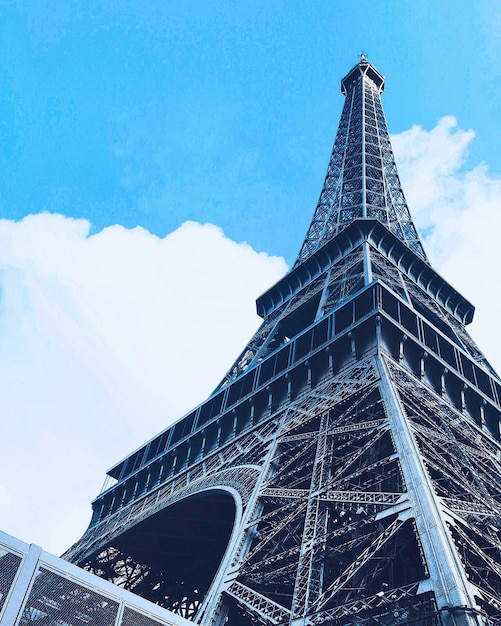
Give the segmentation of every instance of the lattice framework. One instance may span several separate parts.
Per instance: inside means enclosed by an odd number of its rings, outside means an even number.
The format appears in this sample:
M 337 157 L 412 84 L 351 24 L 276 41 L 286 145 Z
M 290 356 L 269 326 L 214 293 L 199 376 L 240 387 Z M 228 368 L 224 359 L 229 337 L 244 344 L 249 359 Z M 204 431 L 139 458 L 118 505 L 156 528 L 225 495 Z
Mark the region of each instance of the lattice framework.
M 74 561 L 204 626 L 292 625 L 334 625 L 501 626 L 501 526 L 500 447 L 501 382 L 465 329 L 474 308 L 430 267 L 405 202 L 393 156 L 380 99 L 385 80 L 364 57 L 341 82 L 346 98 L 324 186 L 309 230 L 293 270 L 257 301 L 264 322 L 208 401 L 109 471 L 116 483 L 97 498 L 90 530 L 67 554 Z M 197 500 L 222 506 L 221 525 L 208 532 L 208 545 L 220 540 L 211 581 L 170 574 L 161 562 L 135 548 L 134 540 L 170 511 L 193 512 Z M 178 541 L 189 543 L 189 531 Z M 185 561 L 195 559 L 186 548 Z M 200 533 L 210 527 L 201 520 Z M 176 559 L 178 546 L 169 548 Z

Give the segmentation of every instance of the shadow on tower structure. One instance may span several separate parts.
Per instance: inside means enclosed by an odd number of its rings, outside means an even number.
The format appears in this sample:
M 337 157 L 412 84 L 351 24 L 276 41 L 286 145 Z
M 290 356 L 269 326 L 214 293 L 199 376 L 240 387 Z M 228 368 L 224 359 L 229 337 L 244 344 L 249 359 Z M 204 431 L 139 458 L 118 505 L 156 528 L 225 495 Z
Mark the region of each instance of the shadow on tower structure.
M 323 189 L 294 269 L 256 301 L 262 325 L 208 400 L 108 471 L 113 483 L 94 500 L 91 526 L 64 558 L 200 624 L 217 626 L 280 625 L 462 625 L 501 624 L 501 561 L 500 414 L 501 382 L 465 329 L 475 311 L 470 303 L 432 269 L 422 247 L 401 188 L 380 98 L 384 77 L 363 57 L 341 82 L 345 102 Z

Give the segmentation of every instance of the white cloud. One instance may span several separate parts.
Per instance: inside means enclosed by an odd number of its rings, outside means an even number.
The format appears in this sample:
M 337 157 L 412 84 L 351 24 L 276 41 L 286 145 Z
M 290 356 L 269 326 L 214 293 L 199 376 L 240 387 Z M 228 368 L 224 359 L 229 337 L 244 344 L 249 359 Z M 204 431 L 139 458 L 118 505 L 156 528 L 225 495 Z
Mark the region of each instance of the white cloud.
M 455 117 L 443 117 L 430 132 L 416 126 L 392 138 L 403 187 L 417 226 L 427 233 L 424 246 L 434 267 L 466 297 L 476 306 L 475 319 L 469 330 L 483 352 L 497 370 L 501 372 L 501 336 L 498 329 L 501 319 L 501 302 L 499 272 L 501 265 L 501 248 L 499 241 L 501 230 L 501 178 L 491 173 L 485 164 L 466 167 L 468 147 L 475 136 L 474 132 L 459 129 Z
M 88 222 L 50 214 L 28 216 L 20 222 L 0 220 L 0 396 L 2 456 L 0 461 L 2 529 L 57 554 L 79 538 L 90 518 L 90 502 L 96 494 L 107 468 L 204 399 L 215 387 L 259 323 L 251 302 L 286 270 L 284 259 L 256 253 L 249 245 L 232 242 L 216 226 L 187 223 L 162 240 L 139 227 L 131 231 L 116 225 L 90 237 Z
M 0 485 L 0 508 L 9 506 L 11 501 L 10 494 L 8 490 L 3 486 Z

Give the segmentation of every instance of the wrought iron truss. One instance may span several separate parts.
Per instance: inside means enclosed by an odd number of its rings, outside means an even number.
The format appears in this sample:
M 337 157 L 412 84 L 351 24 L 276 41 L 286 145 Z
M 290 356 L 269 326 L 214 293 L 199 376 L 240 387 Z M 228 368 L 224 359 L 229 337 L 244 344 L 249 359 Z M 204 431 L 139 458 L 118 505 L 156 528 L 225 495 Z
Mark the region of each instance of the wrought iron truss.
M 93 502 L 93 519 L 83 538 L 65 554 L 68 559 L 201 625 L 393 625 L 400 624 L 458 626 L 501 625 L 501 447 L 500 442 L 501 382 L 465 329 L 473 315 L 473 307 L 430 267 L 413 224 L 399 182 L 380 101 L 384 80 L 364 57 L 341 82 L 346 101 L 320 201 L 294 269 L 256 302 L 264 322 L 209 399 L 110 470 L 112 484 Z
M 371 217 L 382 222 L 417 254 L 426 261 L 426 256 L 411 217 L 401 186 L 392 150 L 380 96 L 384 88 L 384 77 L 363 57 L 341 82 L 342 91 L 346 98 L 325 180 L 313 218 L 296 262 L 298 265 L 355 219 Z

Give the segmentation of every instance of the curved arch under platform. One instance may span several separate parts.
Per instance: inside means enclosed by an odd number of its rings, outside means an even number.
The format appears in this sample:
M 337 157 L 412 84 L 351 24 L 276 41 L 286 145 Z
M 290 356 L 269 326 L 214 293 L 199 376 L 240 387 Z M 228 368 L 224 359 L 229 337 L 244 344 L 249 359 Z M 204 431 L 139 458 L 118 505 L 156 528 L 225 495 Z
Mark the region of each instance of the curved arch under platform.
M 192 495 L 165 508 L 116 536 L 111 544 L 93 554 L 78 565 L 112 582 L 186 618 L 193 618 L 205 596 L 223 559 L 234 528 L 237 512 L 237 504 L 230 491 L 216 489 Z

